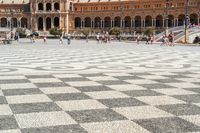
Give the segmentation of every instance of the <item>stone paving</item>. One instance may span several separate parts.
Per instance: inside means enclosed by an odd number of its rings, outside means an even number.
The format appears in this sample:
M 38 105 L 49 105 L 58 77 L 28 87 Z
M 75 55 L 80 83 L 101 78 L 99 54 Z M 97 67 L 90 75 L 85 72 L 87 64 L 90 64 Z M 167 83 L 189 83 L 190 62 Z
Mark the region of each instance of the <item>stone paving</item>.
M 24 40 L 18 44 L 12 45 L 0 45 L 0 133 L 88 133 L 165 133 L 191 133 L 200 132 L 200 47 L 194 47 L 179 46 L 173 47 L 161 47 L 158 45 L 140 45 L 128 43 L 121 43 L 117 42 L 109 44 L 96 44 L 96 42 L 90 42 L 87 44 L 83 41 L 72 41 L 73 45 L 60 45 L 57 40 L 53 40 L 45 44 L 38 42 L 35 44 L 29 44 Z

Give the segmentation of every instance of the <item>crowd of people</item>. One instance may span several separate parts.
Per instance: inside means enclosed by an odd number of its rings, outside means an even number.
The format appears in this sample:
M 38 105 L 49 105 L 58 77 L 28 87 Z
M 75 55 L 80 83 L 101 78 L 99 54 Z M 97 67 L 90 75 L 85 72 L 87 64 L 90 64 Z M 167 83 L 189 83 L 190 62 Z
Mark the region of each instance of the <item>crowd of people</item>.
M 168 35 L 164 35 L 162 38 L 162 41 L 161 46 L 175 46 L 174 39 L 174 37 L 172 33 L 171 33 L 167 36 Z

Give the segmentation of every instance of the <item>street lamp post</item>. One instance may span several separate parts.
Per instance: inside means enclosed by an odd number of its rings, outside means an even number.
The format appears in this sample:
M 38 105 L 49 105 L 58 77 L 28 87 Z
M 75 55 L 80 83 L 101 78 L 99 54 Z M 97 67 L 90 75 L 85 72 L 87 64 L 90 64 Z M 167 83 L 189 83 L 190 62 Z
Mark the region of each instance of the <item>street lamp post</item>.
M 187 44 L 188 42 L 188 24 L 189 20 L 188 11 L 188 4 L 189 0 L 185 0 L 185 24 L 184 28 L 185 26 L 184 30 L 185 34 L 184 43 Z
M 169 4 L 169 0 L 165 0 L 165 34 L 167 37 L 168 33 L 168 18 L 169 20 L 168 15 L 168 10 Z
M 14 13 L 12 9 L 10 9 L 11 17 L 11 21 L 10 19 L 11 25 L 10 23 L 11 27 L 10 26 L 11 29 L 11 33 L 13 30 L 13 17 Z

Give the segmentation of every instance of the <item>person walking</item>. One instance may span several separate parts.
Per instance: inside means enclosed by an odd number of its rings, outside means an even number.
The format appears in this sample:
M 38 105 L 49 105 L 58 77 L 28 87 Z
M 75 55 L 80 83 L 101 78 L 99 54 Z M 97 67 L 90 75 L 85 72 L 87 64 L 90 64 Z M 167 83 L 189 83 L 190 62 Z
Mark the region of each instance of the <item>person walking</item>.
M 63 44 L 63 34 L 61 34 L 60 37 L 60 44 Z
M 136 38 L 137 44 L 139 44 L 140 40 L 140 36 L 138 34 Z
M 100 34 L 99 32 L 96 36 L 97 43 L 99 44 L 100 42 Z
M 46 45 L 47 40 L 47 36 L 45 35 L 44 34 L 43 40 Z
M 150 37 L 146 36 L 146 45 L 149 45 L 149 38 Z
M 67 36 L 67 42 L 69 46 L 71 43 L 71 35 L 69 33 Z
M 153 44 L 154 38 L 152 35 L 150 38 L 151 46 Z

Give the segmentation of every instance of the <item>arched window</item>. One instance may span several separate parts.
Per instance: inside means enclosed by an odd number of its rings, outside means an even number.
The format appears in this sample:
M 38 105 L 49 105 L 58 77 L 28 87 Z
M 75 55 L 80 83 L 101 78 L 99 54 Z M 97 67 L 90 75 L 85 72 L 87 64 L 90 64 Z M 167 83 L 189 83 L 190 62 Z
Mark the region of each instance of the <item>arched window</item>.
M 77 17 L 76 19 L 75 17 L 75 28 L 80 28 L 81 26 L 81 18 Z
M 85 27 L 91 27 L 91 18 L 87 17 L 85 19 Z
M 54 3 L 54 10 L 56 11 L 60 10 L 60 6 L 59 3 L 55 2 L 57 3 Z
M 41 3 L 38 4 L 38 9 L 39 11 L 43 11 L 43 4 Z
M 105 17 L 104 21 L 105 25 L 105 28 L 110 28 L 111 26 L 111 18 L 109 17 Z
M 60 22 L 59 17 L 55 17 L 54 20 L 54 27 L 59 27 L 60 26 Z
M 46 11 L 51 11 L 51 3 L 47 3 L 46 6 Z
M 101 18 L 100 17 L 96 17 L 95 20 L 95 28 L 100 28 L 101 26 Z
M 115 17 L 114 20 L 114 26 L 117 27 L 121 27 L 121 19 L 118 15 L 118 17 Z
M 7 27 L 7 18 L 1 18 L 1 27 Z
M 128 28 L 129 27 L 130 29 L 131 25 L 131 17 L 130 16 L 126 16 L 125 19 L 125 27 Z
M 51 28 L 51 18 L 47 17 L 46 20 L 46 30 L 52 29 Z
M 142 22 L 141 21 L 141 16 L 136 16 L 135 19 L 135 26 L 136 28 L 141 27 Z
M 24 18 L 24 16 L 21 20 L 21 27 L 26 28 L 27 28 L 28 25 L 27 18 Z
M 41 17 L 39 18 L 38 19 L 38 30 L 43 30 L 43 18 Z

